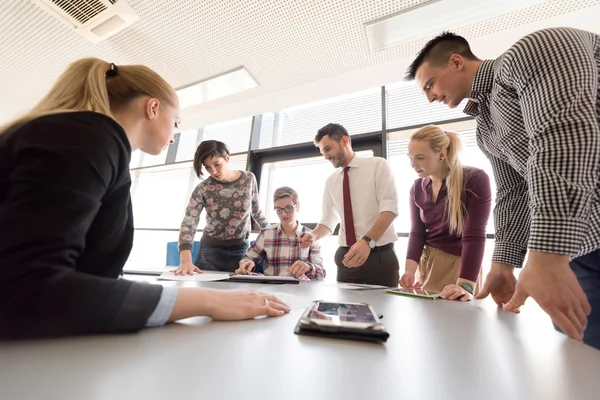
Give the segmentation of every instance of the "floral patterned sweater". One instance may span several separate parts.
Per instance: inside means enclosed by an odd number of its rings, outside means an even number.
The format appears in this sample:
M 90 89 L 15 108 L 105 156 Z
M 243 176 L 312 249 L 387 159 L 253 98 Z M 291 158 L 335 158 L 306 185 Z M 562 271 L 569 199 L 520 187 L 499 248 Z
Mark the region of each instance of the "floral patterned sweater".
M 251 226 L 251 218 L 252 216 L 261 228 L 265 228 L 268 223 L 259 205 L 257 182 L 253 173 L 246 171 L 241 171 L 241 175 L 237 180 L 227 183 L 220 182 L 210 177 L 200 183 L 193 191 L 180 229 L 179 240 L 179 251 L 192 249 L 195 234 L 202 210 L 206 210 L 206 225 L 203 231 L 203 240 L 208 240 L 212 243 L 233 243 L 237 241 L 241 242 L 249 237 Z

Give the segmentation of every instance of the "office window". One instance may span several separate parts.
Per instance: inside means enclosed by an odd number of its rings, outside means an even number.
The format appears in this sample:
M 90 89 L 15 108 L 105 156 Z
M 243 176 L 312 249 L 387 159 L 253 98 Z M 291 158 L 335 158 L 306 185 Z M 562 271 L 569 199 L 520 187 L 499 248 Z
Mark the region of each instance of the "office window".
M 226 144 L 229 148 L 232 154 L 244 152 L 248 152 L 249 146 L 252 121 L 252 116 L 240 119 L 207 126 L 204 129 L 202 140 L 217 140 Z
M 318 130 L 328 123 L 340 123 L 347 129 L 350 135 L 380 131 L 382 126 L 381 88 L 377 87 L 368 90 L 328 99 L 295 107 L 284 109 L 274 113 L 267 113 L 262 117 L 260 149 L 308 142 L 312 142 Z
M 496 192 L 497 188 L 490 162 L 476 144 L 475 128 L 473 128 L 466 130 L 460 132 L 463 139 L 463 151 L 461 159 L 464 165 L 476 167 L 485 171 L 489 175 L 492 197 L 492 213 L 491 211 L 487 227 L 487 233 L 495 233 L 494 222 L 493 209 L 496 199 Z
M 152 155 L 145 153 L 141 152 L 141 162 L 140 167 L 147 167 L 159 165 L 163 164 L 166 162 L 166 158 L 168 150 L 167 146 L 160 154 L 156 155 Z
M 136 150 L 131 153 L 130 169 L 156 166 L 165 163 L 167 154 L 168 148 L 157 155 L 152 155 L 145 153 L 140 150 Z
M 280 222 L 273 209 L 274 205 L 272 199 L 273 194 L 276 189 L 283 186 L 288 186 L 297 191 L 301 205 L 299 216 L 300 221 L 306 223 L 317 223 L 321 220 L 322 200 L 326 179 L 333 173 L 334 169 L 330 162 L 321 156 L 309 158 L 296 159 L 264 164 L 262 170 L 259 190 L 261 206 L 268 220 L 273 223 Z M 357 157 L 373 157 L 373 150 L 356 152 Z
M 279 112 L 270 112 L 262 114 L 260 136 L 259 149 L 265 149 L 279 146 L 277 143 L 280 137 L 280 133 L 273 133 L 280 129 L 280 122 L 275 120 L 280 118 Z M 275 126 L 277 123 L 277 127 Z
M 147 170 L 132 171 L 132 178 L 138 181 L 132 190 L 133 198 L 132 197 L 135 224 L 135 228 L 156 228 L 160 229 L 173 228 L 179 228 L 189 195 L 188 191 L 191 170 L 190 165 L 186 164 L 159 167 Z
M 167 242 L 174 242 L 178 241 L 178 231 L 154 231 L 136 230 L 134 234 L 133 246 L 127 262 L 124 267 L 125 272 L 130 271 L 151 271 L 162 272 L 166 267 Z
M 218 140 L 225 143 L 229 148 L 232 154 L 244 152 L 248 152 L 251 131 L 252 117 L 245 118 L 207 126 L 203 128 L 182 132 L 180 138 L 176 158 L 176 162 L 193 160 L 197 148 L 201 141 L 208 140 Z
M 144 155 L 140 150 L 135 150 L 137 151 L 133 151 L 131 155 L 130 168 L 137 168 L 141 167 L 142 159 Z
M 395 227 L 397 232 L 406 233 L 410 232 L 410 220 L 409 197 L 410 188 L 418 177 L 410 165 L 410 161 L 407 155 L 407 151 L 408 139 L 415 130 L 389 133 L 388 142 L 388 159 L 395 178 L 399 199 L 399 215 L 395 222 Z M 463 151 L 461 155 L 461 160 L 464 165 L 477 167 L 484 170 L 490 177 L 492 192 L 492 201 L 495 202 L 495 196 L 496 188 L 490 163 L 477 146 L 475 138 L 475 122 L 472 120 L 458 123 L 444 125 L 445 129 L 461 134 L 463 142 Z M 494 233 L 493 216 L 490 216 L 487 228 L 488 233 Z
M 246 171 L 247 167 L 248 154 L 246 153 L 244 154 L 240 154 L 232 156 L 231 157 L 229 163 L 230 168 L 234 170 L 245 171 Z
M 460 105 L 454 109 L 448 108 L 445 104 L 437 103 L 429 104 L 427 99 L 415 82 L 400 82 L 398 83 L 386 86 L 386 128 L 389 130 L 424 124 L 432 123 L 467 117 L 462 111 L 466 103 Z
M 181 132 L 175 161 L 178 162 L 192 160 L 195 154 L 196 149 L 199 143 L 199 134 L 197 129 Z

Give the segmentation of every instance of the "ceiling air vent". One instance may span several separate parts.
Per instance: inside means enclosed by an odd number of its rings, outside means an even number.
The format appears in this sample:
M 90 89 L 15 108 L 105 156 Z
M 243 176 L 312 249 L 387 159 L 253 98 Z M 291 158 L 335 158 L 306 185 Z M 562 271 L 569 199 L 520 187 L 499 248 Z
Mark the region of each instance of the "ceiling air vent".
M 131 7 L 123 0 L 30 0 L 39 6 L 60 21 L 93 43 L 99 42 L 115 34 L 135 22 L 139 17 Z

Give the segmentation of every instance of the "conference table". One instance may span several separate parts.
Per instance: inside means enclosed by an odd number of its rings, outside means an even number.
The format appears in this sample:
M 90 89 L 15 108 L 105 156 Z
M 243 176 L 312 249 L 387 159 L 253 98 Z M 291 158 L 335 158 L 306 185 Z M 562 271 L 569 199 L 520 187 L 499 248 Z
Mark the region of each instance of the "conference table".
M 162 328 L 147 329 L 136 334 L 108 335 L 6 343 L 0 344 L 0 400 L 26 399 L 223 399 L 303 399 L 499 399 L 504 400 L 527 399 L 600 399 L 600 351 L 570 339 L 554 331 L 548 318 L 528 305 L 517 315 L 499 310 L 490 299 L 466 303 L 441 300 L 426 300 L 386 294 L 383 290 L 353 291 L 330 286 L 328 282 L 302 282 L 297 285 L 276 285 L 218 282 L 190 282 L 156 281 L 156 277 L 131 276 L 125 278 L 149 281 L 167 286 L 199 286 L 217 288 L 247 288 L 267 292 L 284 292 L 312 300 L 364 302 L 373 306 L 390 334 L 386 344 L 380 344 L 296 335 L 293 330 L 303 310 L 297 309 L 282 317 L 233 322 L 216 322 L 204 317 L 191 318 Z

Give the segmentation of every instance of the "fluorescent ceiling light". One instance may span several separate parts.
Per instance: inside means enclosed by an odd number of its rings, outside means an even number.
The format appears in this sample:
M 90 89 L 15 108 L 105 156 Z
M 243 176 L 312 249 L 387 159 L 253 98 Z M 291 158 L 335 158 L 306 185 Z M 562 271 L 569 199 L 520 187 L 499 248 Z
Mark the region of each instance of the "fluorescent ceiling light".
M 236 69 L 203 81 L 178 89 L 177 93 L 179 97 L 180 108 L 184 108 L 217 99 L 247 90 L 258 86 L 258 84 L 243 66 Z
M 443 31 L 455 29 L 474 23 L 543 3 L 546 0 L 429 0 L 391 15 L 366 23 L 365 28 L 368 41 L 371 52 L 375 52 L 417 39 L 437 35 Z

